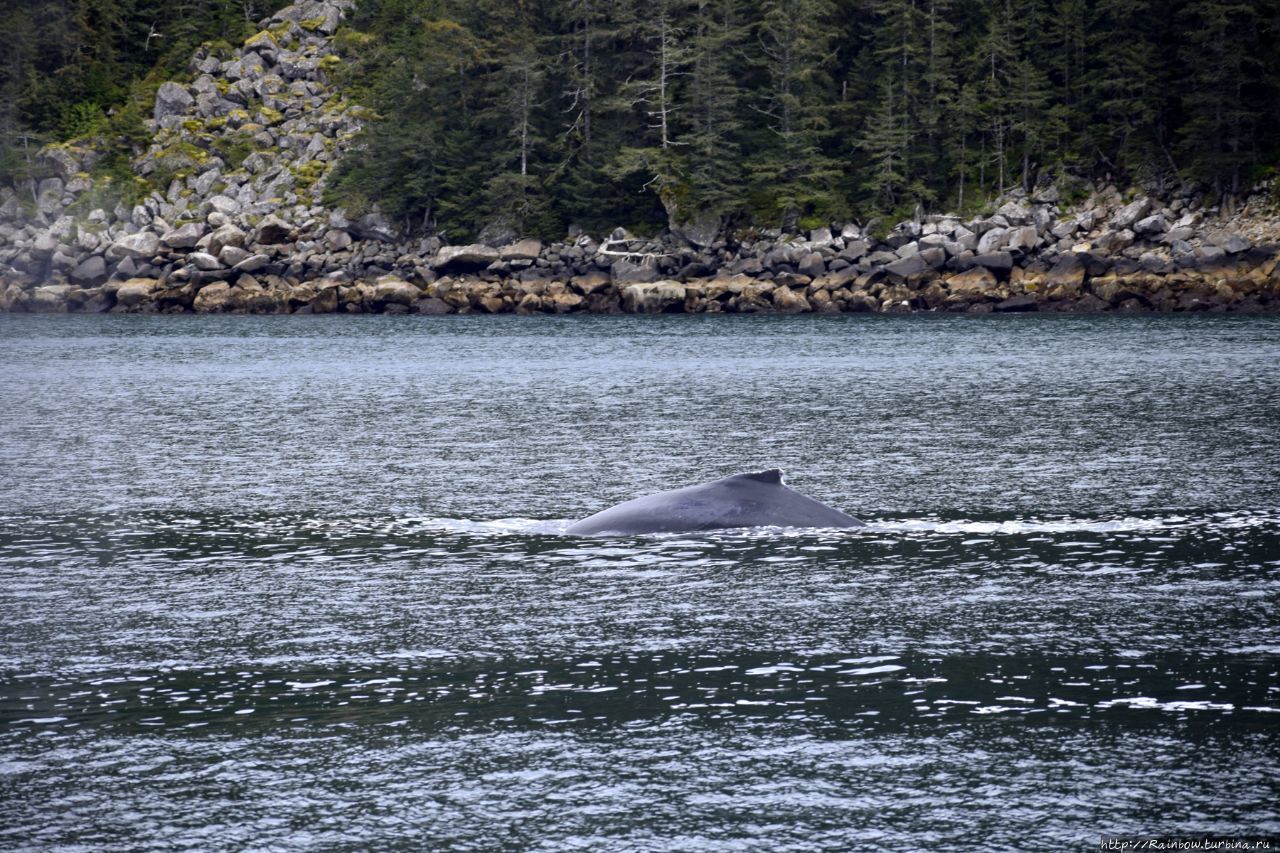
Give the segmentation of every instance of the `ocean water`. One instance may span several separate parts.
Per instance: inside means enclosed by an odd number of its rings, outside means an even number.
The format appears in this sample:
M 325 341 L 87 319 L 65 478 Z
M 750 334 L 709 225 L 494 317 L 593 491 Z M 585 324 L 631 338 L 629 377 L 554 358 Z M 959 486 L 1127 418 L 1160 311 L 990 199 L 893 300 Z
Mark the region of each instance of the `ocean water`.
M 1191 316 L 935 317 L 0 317 L 0 849 L 1084 850 L 1108 834 L 1280 834 L 1280 317 Z M 571 521 L 629 497 L 765 467 L 783 467 L 791 486 L 866 520 L 868 527 L 842 531 L 752 530 L 669 536 L 577 538 L 562 532 Z

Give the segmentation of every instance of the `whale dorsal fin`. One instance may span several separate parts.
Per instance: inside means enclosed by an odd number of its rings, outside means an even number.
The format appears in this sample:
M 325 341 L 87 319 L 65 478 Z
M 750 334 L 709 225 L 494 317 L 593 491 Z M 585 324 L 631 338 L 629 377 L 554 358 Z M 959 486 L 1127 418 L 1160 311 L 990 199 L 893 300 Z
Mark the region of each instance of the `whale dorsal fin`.
M 743 479 L 772 484 L 782 484 L 783 480 L 783 473 L 781 469 L 776 468 L 772 468 L 763 471 L 734 475 L 734 479 Z

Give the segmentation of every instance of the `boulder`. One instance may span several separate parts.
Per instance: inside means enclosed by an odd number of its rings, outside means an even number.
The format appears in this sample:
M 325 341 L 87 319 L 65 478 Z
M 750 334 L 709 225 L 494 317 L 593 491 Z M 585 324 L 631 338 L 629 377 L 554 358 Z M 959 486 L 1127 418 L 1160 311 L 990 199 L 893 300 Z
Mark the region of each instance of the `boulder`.
M 772 292 L 771 297 L 774 307 L 777 311 L 785 313 L 798 313 L 812 311 L 812 307 L 806 298 L 787 286 L 780 286 Z
M 449 268 L 478 268 L 483 267 L 499 259 L 499 252 L 492 247 L 482 244 L 473 244 L 462 246 L 446 246 L 441 248 L 430 265 L 435 269 L 442 270 Z
M 170 117 L 184 114 L 195 101 L 185 87 L 175 82 L 170 81 L 162 84 L 157 91 L 153 113 L 154 120 L 159 124 L 165 124 L 164 120 Z
M 844 249 L 839 253 L 839 257 L 852 262 L 856 262 L 866 255 L 871 247 L 870 241 L 865 240 L 856 239 L 846 242 Z
M 976 266 L 969 270 L 952 276 L 946 282 L 948 290 L 954 295 L 967 298 L 984 298 L 997 288 L 997 282 L 990 270 L 981 266 Z
M 228 216 L 233 215 L 239 211 L 240 207 L 239 202 L 225 195 L 216 195 L 207 199 L 205 203 L 211 211 L 219 213 Z
M 235 298 L 232 287 L 228 282 L 219 281 L 204 286 L 198 291 L 193 302 L 193 310 L 198 313 L 216 313 L 226 311 L 233 307 Z
M 252 273 L 260 271 L 268 265 L 270 259 L 266 254 L 258 253 L 249 255 L 234 265 L 234 271 L 241 273 Z M 224 253 L 228 250 L 224 248 Z
M 655 259 L 651 257 L 643 257 L 634 262 L 624 258 L 618 260 L 611 266 L 611 276 L 613 281 L 619 283 L 642 283 L 657 282 L 660 277 L 660 273 Z
M 60 178 L 51 177 L 40 180 L 37 190 L 37 208 L 42 214 L 51 215 L 60 210 L 64 188 L 64 183 Z
M 1112 217 L 1109 223 L 1110 227 L 1115 230 L 1127 229 L 1149 213 L 1151 206 L 1151 200 L 1143 196 L 1120 208 Z
M 1167 222 L 1162 214 L 1155 214 L 1144 218 L 1134 223 L 1132 230 L 1138 236 L 1150 237 L 1163 234 L 1168 230 L 1168 226 Z
M 676 226 L 671 229 L 674 236 L 684 241 L 695 248 L 705 248 L 711 246 L 719 236 L 721 225 L 720 218 L 709 218 Z
M 1086 275 L 1086 268 L 1081 259 L 1074 253 L 1067 253 L 1062 255 L 1046 275 L 1045 279 L 1046 293 L 1051 298 L 1061 298 L 1077 295 L 1083 287 Z
M 941 269 L 945 264 L 947 260 L 947 253 L 945 249 L 936 247 L 931 247 L 920 250 L 919 257 L 927 263 L 931 267 L 935 269 Z
M 984 267 L 990 270 L 1007 271 L 1011 270 L 1013 266 L 1013 260 L 1011 254 L 1006 251 L 990 252 L 977 255 L 972 259 L 972 264 Z
M 631 284 L 621 290 L 623 310 L 629 313 L 657 313 L 682 310 L 687 292 L 685 287 L 677 282 L 665 281 Z
M 211 271 L 223 268 L 217 257 L 205 252 L 193 252 L 187 256 L 187 261 L 199 270 L 206 271 Z
M 224 245 L 217 255 L 219 261 L 223 266 L 233 268 L 252 255 L 249 251 L 238 246 L 230 245 Z
M 1095 247 L 1106 254 L 1117 254 L 1132 245 L 1135 239 L 1133 231 L 1126 229 L 1115 231 L 1109 231 L 1102 233 L 1094 243 Z
M 1037 300 L 1034 296 L 1027 294 L 1018 294 L 1010 297 L 996 304 L 993 310 L 1001 313 L 1034 311 L 1038 309 L 1038 304 Z
M 377 280 L 373 292 L 373 300 L 377 303 L 382 305 L 394 303 L 412 307 L 423 295 L 422 291 L 414 285 L 393 276 L 383 276 Z
M 158 284 L 157 280 L 146 278 L 130 278 L 117 288 L 115 296 L 117 304 L 127 308 L 139 306 L 150 301 L 152 293 Z
M 504 261 L 523 260 L 537 260 L 542 250 L 541 241 L 536 239 L 525 239 L 503 247 L 499 251 L 499 259 Z
M 349 229 L 358 239 L 385 242 L 394 242 L 399 236 L 398 229 L 383 215 L 377 210 L 360 217 L 356 222 L 351 224 Z
M 565 291 L 561 291 L 542 298 L 543 305 L 560 314 L 567 313 L 580 309 L 585 302 L 584 297 L 576 293 Z
M 902 281 L 919 274 L 930 268 L 929 263 L 918 253 L 897 260 L 884 267 L 886 273 L 893 279 Z
M 1021 226 L 1010 230 L 1006 236 L 1005 247 L 1012 251 L 1028 251 L 1035 247 L 1039 239 L 1035 226 Z
M 171 249 L 189 249 L 194 247 L 205 231 L 205 227 L 201 223 L 192 222 L 167 232 L 160 237 L 160 242 L 165 246 Z
M 999 249 L 1004 243 L 1006 237 L 1007 229 L 1000 227 L 992 227 L 981 234 L 976 247 L 976 253 L 980 255 L 990 253 Z
M 216 229 L 210 236 L 208 250 L 210 254 L 219 255 L 226 246 L 239 248 L 243 246 L 246 236 L 245 232 L 233 225 L 227 224 Z
M 275 245 L 290 242 L 292 238 L 293 230 L 289 224 L 274 214 L 268 214 L 259 224 L 254 237 L 254 242 L 261 245 Z
M 822 255 L 816 252 L 811 252 L 802 256 L 797 267 L 798 272 L 813 278 L 823 275 L 826 271 L 826 267 Z
M 1230 234 L 1225 240 L 1221 240 L 1218 244 L 1227 254 L 1238 254 L 1246 251 L 1253 247 L 1251 242 L 1238 234 Z
M 70 285 L 47 285 L 35 288 L 26 304 L 27 310 L 33 313 L 65 313 L 68 309 L 68 295 L 75 289 Z
M 610 283 L 610 277 L 601 271 L 592 271 L 582 275 L 574 276 L 570 281 L 570 286 L 575 290 L 585 296 L 589 296 L 607 288 Z
M 156 255 L 160 250 L 159 236 L 150 232 L 140 232 L 135 234 L 125 236 L 111 245 L 107 251 L 107 258 L 117 260 L 124 258 L 131 258 L 148 260 Z
M 322 242 L 328 251 L 341 251 L 350 248 L 352 244 L 352 237 L 346 230 L 334 228 L 325 232 Z
M 100 255 L 91 255 L 80 263 L 70 272 L 70 278 L 77 283 L 84 285 L 90 285 L 99 283 L 105 279 L 107 275 L 106 263 Z

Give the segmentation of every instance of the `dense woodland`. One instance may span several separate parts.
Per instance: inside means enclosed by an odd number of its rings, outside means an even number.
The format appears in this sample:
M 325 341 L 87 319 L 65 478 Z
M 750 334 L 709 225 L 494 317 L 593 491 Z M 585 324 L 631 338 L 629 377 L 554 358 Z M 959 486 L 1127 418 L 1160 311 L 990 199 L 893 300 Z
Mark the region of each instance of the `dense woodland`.
M 802 227 L 852 215 L 972 208 L 1014 187 L 1071 176 L 1197 187 L 1211 198 L 1234 196 L 1280 163 L 1280 0 L 450 0 L 362 0 L 338 36 L 345 64 L 335 73 L 347 92 L 379 113 L 328 188 L 331 200 L 357 210 L 375 204 L 409 224 L 463 236 L 494 228 L 560 236 L 567 225 L 657 227 L 678 223 L 728 221 Z M 271 5 L 217 0 L 18 0 L 0 15 L 8 43 L 0 73 L 0 130 L 5 134 L 5 169 L 20 169 L 23 142 L 99 134 L 111 145 L 126 145 L 142 124 L 147 84 L 185 73 L 185 56 L 201 39 L 242 39 Z

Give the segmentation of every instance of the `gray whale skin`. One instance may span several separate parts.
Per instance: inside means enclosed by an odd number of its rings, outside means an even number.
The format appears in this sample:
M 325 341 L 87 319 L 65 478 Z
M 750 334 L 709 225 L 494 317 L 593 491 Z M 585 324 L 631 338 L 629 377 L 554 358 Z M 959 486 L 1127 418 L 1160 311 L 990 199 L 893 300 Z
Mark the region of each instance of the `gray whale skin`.
M 578 521 L 567 528 L 569 534 L 591 535 L 609 533 L 632 534 L 699 531 L 766 526 L 821 528 L 842 528 L 864 526 L 863 522 L 794 491 L 783 483 L 781 469 L 771 469 L 761 472 L 738 474 L 703 484 L 652 494 L 627 501 Z

